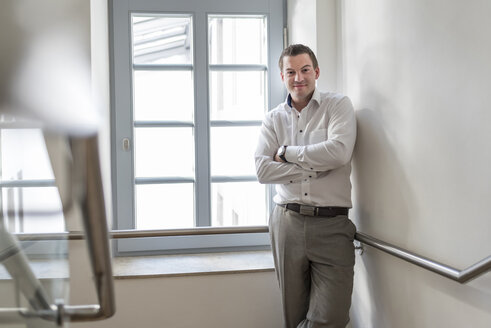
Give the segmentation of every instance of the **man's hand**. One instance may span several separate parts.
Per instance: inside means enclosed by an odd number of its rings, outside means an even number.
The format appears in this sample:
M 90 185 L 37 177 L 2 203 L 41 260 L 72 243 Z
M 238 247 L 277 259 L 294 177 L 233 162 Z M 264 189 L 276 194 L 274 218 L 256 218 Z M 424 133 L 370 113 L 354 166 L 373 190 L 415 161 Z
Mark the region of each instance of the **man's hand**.
M 286 162 L 282 160 L 278 155 L 279 154 L 275 154 L 273 158 L 274 160 L 274 161 L 282 163 L 284 163 Z

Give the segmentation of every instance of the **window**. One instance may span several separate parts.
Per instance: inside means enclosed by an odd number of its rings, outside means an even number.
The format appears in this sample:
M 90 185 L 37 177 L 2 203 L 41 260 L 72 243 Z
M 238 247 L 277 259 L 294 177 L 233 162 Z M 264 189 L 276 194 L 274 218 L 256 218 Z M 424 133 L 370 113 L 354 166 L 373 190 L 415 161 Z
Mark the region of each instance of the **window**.
M 133 154 L 135 186 L 135 229 L 185 228 L 194 227 L 194 194 L 195 166 L 193 52 L 192 15 L 158 14 L 140 14 L 132 13 L 131 18 L 131 34 L 133 77 L 132 83 L 133 105 L 133 130 L 134 150 Z
M 276 59 L 282 49 L 282 0 L 242 2 L 225 0 L 215 1 L 197 0 L 156 2 L 151 0 L 123 2 L 112 2 L 113 77 L 113 193 L 117 229 L 162 229 L 224 226 L 266 225 L 269 214 L 270 195 L 269 188 L 256 182 L 253 154 L 263 116 L 272 103 L 279 103 L 283 97 L 281 84 L 277 76 Z M 255 236 L 236 235 L 182 237 L 145 240 L 120 240 L 116 249 L 120 252 L 145 251 L 267 245 L 270 239 L 262 233 Z
M 48 233 L 65 231 L 65 221 L 60 197 L 55 181 L 43 134 L 40 129 L 29 127 L 32 123 L 20 121 L 14 118 L 0 115 L 0 226 L 13 233 Z M 28 256 L 46 257 L 59 256 L 66 253 L 66 243 L 62 241 L 39 241 L 35 242 L 25 242 L 21 245 Z
M 0 120 L 0 193 L 1 197 L 0 201 L 2 224 L 6 225 L 9 231 L 30 233 L 49 232 L 60 232 L 65 231 L 64 218 L 60 199 L 58 191 L 54 184 L 54 178 L 42 132 L 38 129 L 28 128 L 13 128 L 15 121 L 10 122 L 3 116 Z

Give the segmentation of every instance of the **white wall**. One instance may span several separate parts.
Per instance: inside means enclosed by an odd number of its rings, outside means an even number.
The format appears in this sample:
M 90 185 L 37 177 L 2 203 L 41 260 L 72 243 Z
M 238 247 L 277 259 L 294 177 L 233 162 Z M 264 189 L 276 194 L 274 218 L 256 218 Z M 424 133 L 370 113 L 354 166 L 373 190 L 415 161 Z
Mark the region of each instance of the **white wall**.
M 315 52 L 317 51 L 316 28 L 316 0 L 287 0 L 287 15 L 288 37 L 289 44 L 301 43 L 307 45 Z
M 339 72 L 340 67 L 339 63 L 340 59 L 339 49 L 337 45 L 340 42 L 339 37 L 340 22 L 337 18 L 337 9 L 336 0 L 287 0 L 288 44 L 295 44 L 300 43 L 309 46 L 314 52 L 318 60 L 321 74 L 317 82 L 318 88 L 323 91 L 327 91 L 340 92 L 342 85 Z
M 491 254 L 491 225 L 489 203 L 491 196 L 491 144 L 491 107 L 491 44 L 490 40 L 491 22 L 488 18 L 491 2 L 484 0 L 461 1 L 417 0 L 408 1 L 378 0 L 366 1 L 349 0 L 342 2 L 344 81 L 345 93 L 351 97 L 357 112 L 359 134 L 354 159 L 354 218 L 361 231 L 458 268 L 464 268 Z M 357 259 L 353 311 L 353 326 L 366 328 L 461 327 L 489 327 L 491 323 L 491 274 L 487 274 L 465 285 L 461 285 L 371 249 Z
M 111 152 L 110 139 L 110 109 L 109 60 L 109 48 L 108 5 L 108 0 L 90 0 L 90 37 L 91 63 L 92 93 L 95 105 L 101 114 L 103 128 L 99 132 L 100 138 L 99 143 L 104 186 L 105 186 L 104 195 L 107 203 L 111 203 L 111 167 L 110 156 Z M 112 212 L 111 207 L 108 207 L 107 216 L 110 220 L 112 217 Z
M 315 34 L 317 51 L 330 46 L 337 40 L 337 87 L 353 99 L 358 119 L 358 138 L 354 156 L 353 189 L 354 208 L 351 215 L 361 231 L 460 269 L 464 268 L 488 256 L 491 251 L 491 228 L 490 211 L 487 204 L 491 194 L 490 174 L 491 155 L 489 123 L 491 119 L 491 63 L 490 22 L 487 16 L 491 8 L 489 1 L 452 1 L 422 0 L 410 1 L 376 0 L 368 1 L 354 0 L 336 1 L 336 39 L 332 38 L 332 24 L 323 27 L 319 17 L 332 17 L 333 8 L 320 0 L 290 0 L 289 6 L 291 21 L 300 24 L 302 15 L 311 18 L 314 5 L 318 24 L 312 28 L 310 22 L 290 33 L 296 40 L 308 42 Z M 491 323 L 491 276 L 489 272 L 464 286 L 367 247 L 363 256 L 357 256 L 352 312 L 352 326 L 361 328 L 466 327 L 489 327 Z M 319 55 L 321 73 L 326 58 Z
M 197 327 L 210 328 L 220 327 L 247 328 L 254 327 L 281 328 L 281 309 L 279 305 L 279 292 L 275 274 L 271 272 L 253 273 L 218 275 L 209 275 L 189 277 L 177 277 L 116 280 L 117 309 L 115 316 L 104 321 L 85 323 L 71 324 L 73 328 L 84 327 L 96 328 L 125 327 L 148 327 L 181 328 Z

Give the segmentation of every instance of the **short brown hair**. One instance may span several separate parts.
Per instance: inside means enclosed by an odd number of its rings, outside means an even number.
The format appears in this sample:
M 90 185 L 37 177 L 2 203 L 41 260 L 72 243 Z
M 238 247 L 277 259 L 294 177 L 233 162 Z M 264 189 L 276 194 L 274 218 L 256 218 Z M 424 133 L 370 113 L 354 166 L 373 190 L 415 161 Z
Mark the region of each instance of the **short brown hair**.
M 316 57 L 314 53 L 309 47 L 302 44 L 293 44 L 284 49 L 280 56 L 278 64 L 279 64 L 280 71 L 283 71 L 283 59 L 284 57 L 295 56 L 302 54 L 308 54 L 312 61 L 314 70 L 315 68 L 316 70 L 318 66 L 318 62 Z

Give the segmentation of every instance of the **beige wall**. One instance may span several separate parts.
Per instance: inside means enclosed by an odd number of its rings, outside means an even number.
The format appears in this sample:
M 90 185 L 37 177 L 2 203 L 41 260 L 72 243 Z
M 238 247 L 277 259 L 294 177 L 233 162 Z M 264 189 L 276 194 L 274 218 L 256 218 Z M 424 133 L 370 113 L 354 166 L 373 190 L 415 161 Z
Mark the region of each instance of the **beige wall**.
M 354 218 L 361 231 L 458 268 L 464 268 L 491 254 L 491 225 L 489 203 L 491 196 L 491 144 L 491 107 L 491 45 L 490 41 L 491 23 L 487 16 L 491 9 L 491 2 L 483 0 L 461 1 L 418 0 L 408 1 L 376 0 L 369 1 L 343 0 L 342 12 L 343 32 L 344 90 L 352 99 L 357 112 L 359 133 L 354 158 Z M 353 312 L 354 327 L 383 327 L 489 327 L 491 323 L 491 277 L 489 273 L 464 286 L 368 248 L 366 253 L 357 259 Z

